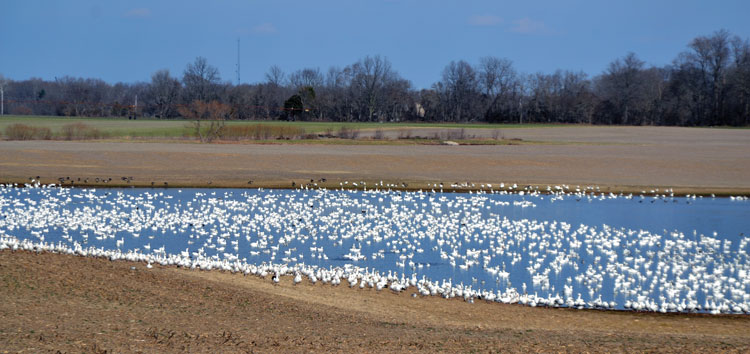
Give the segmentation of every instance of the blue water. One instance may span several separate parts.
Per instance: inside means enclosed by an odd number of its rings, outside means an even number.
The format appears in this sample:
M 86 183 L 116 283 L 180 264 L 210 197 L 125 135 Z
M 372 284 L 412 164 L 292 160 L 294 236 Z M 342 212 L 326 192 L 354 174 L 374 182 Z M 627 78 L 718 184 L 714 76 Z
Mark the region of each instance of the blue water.
M 255 264 L 269 262 L 293 265 L 301 263 L 327 268 L 351 264 L 376 270 L 454 282 L 485 290 L 500 291 L 514 289 L 520 293 L 613 301 L 622 309 L 628 301 L 648 299 L 660 303 L 693 301 L 702 305 L 708 301 L 750 307 L 750 201 L 724 198 L 685 198 L 561 196 L 541 195 L 336 191 L 319 190 L 132 189 L 0 188 L 0 234 L 28 240 L 155 253 L 200 255 Z

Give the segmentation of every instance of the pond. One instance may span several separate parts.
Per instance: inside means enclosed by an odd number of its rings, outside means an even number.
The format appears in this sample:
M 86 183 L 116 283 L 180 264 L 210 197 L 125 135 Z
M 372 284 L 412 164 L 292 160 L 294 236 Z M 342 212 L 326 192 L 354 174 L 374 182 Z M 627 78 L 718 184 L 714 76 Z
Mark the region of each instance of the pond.
M 0 188 L 0 249 L 20 244 L 53 247 L 59 252 L 86 254 L 133 255 L 139 260 L 203 268 L 220 268 L 256 274 L 303 275 L 336 284 L 344 277 L 350 286 L 391 287 L 395 292 L 414 285 L 422 295 L 458 296 L 538 306 L 645 310 L 672 312 L 750 313 L 750 203 L 745 198 L 675 197 L 667 193 L 654 196 L 604 195 L 591 188 L 576 192 L 546 194 L 490 189 L 475 193 L 408 192 L 384 190 L 142 189 L 85 189 L 50 187 Z

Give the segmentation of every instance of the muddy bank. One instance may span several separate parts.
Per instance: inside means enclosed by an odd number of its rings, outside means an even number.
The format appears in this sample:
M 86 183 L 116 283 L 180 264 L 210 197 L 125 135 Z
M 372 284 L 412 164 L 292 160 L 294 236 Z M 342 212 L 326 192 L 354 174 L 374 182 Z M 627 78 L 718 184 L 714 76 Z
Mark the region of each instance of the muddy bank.
M 150 270 L 143 264 L 42 253 L 0 251 L 0 318 L 0 348 L 11 351 L 77 351 L 242 352 L 255 350 L 268 351 L 470 351 L 474 350 L 545 351 L 703 351 L 750 351 L 750 318 L 745 316 L 671 315 L 625 312 L 613 312 L 534 308 L 477 301 L 473 304 L 433 297 L 415 298 L 407 294 L 325 285 L 292 285 L 291 279 L 284 279 L 277 287 L 268 279 L 212 271 L 208 272 L 156 266 Z

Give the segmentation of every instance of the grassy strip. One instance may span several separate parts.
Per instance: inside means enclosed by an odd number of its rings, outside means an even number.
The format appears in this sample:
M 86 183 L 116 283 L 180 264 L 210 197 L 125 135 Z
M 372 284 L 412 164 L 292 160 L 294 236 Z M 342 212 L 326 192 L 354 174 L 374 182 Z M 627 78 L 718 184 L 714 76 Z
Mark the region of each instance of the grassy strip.
M 58 138 L 64 135 L 64 127 L 73 124 L 83 124 L 101 132 L 102 135 L 110 137 L 182 137 L 189 133 L 188 122 L 181 120 L 166 121 L 150 120 L 140 120 L 134 121 L 123 118 L 86 118 L 74 117 L 70 118 L 60 117 L 16 116 L 4 116 L 0 118 L 0 133 L 4 134 L 7 127 L 16 124 L 21 124 L 41 128 L 47 128 L 51 130 L 52 134 L 52 138 Z
M 54 136 L 59 136 L 64 126 L 73 123 L 82 123 L 100 131 L 104 135 L 111 137 L 183 137 L 192 135 L 192 129 L 188 120 L 167 120 L 147 119 L 129 120 L 125 118 L 54 117 L 44 116 L 1 116 L 0 121 L 0 132 L 4 132 L 7 127 L 17 123 L 42 128 L 49 128 Z M 377 130 L 375 129 L 392 130 L 415 128 L 433 128 L 456 129 L 464 128 L 479 129 L 491 129 L 557 127 L 562 125 L 536 124 L 487 124 L 459 123 L 455 124 L 447 123 L 383 123 L 347 122 L 297 122 L 275 121 L 227 121 L 227 127 L 269 126 L 273 129 L 282 129 L 286 127 L 301 131 L 300 134 L 334 134 L 344 129 Z
M 233 124 L 225 127 L 221 138 L 214 141 L 214 143 L 290 144 L 343 145 L 448 145 L 448 141 L 453 145 L 484 145 L 577 144 L 573 142 L 546 142 L 524 141 L 520 139 L 505 139 L 499 134 L 493 138 L 477 138 L 472 135 L 466 135 L 463 128 L 433 134 L 427 137 L 412 135 L 410 129 L 404 136 L 384 138 L 381 133 L 371 137 L 360 137 L 359 129 L 342 126 L 339 131 L 333 132 L 329 130 L 324 134 L 306 133 L 307 130 L 291 125 L 249 124 Z M 114 134 L 110 131 L 103 131 L 89 124 L 78 121 L 67 122 L 54 132 L 48 127 L 15 123 L 6 126 L 4 130 L 6 140 L 96 140 L 112 142 L 125 142 L 138 141 L 189 142 L 194 140 L 186 126 L 182 136 L 172 134 L 167 136 L 144 134 L 130 131 L 124 135 Z
M 302 138 L 300 139 L 264 139 L 256 140 L 252 139 L 242 140 L 226 139 L 213 141 L 212 144 L 248 144 L 271 145 L 348 145 L 375 146 L 404 146 L 427 145 L 447 145 L 444 140 L 438 139 L 410 138 L 412 139 L 385 139 L 379 140 L 367 138 L 351 139 L 328 138 L 308 139 Z M 498 146 L 521 145 L 610 145 L 605 143 L 552 142 L 511 139 L 498 140 L 485 139 L 469 139 L 465 140 L 452 140 L 460 145 L 489 145 Z M 101 142 L 124 143 L 194 143 L 199 144 L 199 142 L 193 139 L 181 140 L 176 139 L 144 138 L 115 138 L 100 139 Z

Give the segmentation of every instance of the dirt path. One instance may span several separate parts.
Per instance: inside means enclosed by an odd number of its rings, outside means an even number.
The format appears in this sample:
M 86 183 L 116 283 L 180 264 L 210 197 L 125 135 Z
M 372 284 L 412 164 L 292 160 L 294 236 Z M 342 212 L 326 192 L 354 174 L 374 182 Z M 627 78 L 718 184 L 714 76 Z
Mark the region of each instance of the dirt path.
M 338 187 L 342 181 L 406 182 L 415 188 L 426 188 L 428 183 L 451 183 L 458 182 L 493 183 L 595 185 L 607 187 L 614 191 L 637 191 L 653 187 L 671 187 L 684 192 L 731 194 L 750 194 L 750 130 L 647 127 L 561 127 L 557 128 L 511 129 L 502 132 L 507 136 L 536 141 L 540 144 L 500 146 L 446 146 L 412 145 L 407 146 L 254 144 L 137 143 L 21 141 L 0 141 L 0 182 L 28 182 L 29 177 L 41 176 L 44 183 L 56 183 L 59 177 L 70 177 L 76 185 L 105 185 L 101 180 L 112 178 L 106 185 L 165 186 L 240 187 L 287 187 L 325 178 L 327 187 Z M 123 182 L 122 177 L 133 177 L 132 182 Z
M 542 351 L 619 351 L 709 352 L 750 350 L 750 316 L 665 315 L 625 312 L 611 312 L 534 308 L 477 301 L 473 304 L 433 297 L 414 298 L 407 294 L 308 284 L 294 286 L 288 278 L 277 287 L 269 280 L 215 271 L 210 272 L 158 267 L 149 270 L 142 264 L 48 254 L 2 251 L 0 258 L 0 349 L 20 352 L 73 351 L 102 352 L 106 351 L 157 352 L 337 351 L 342 352 L 383 351 Z

